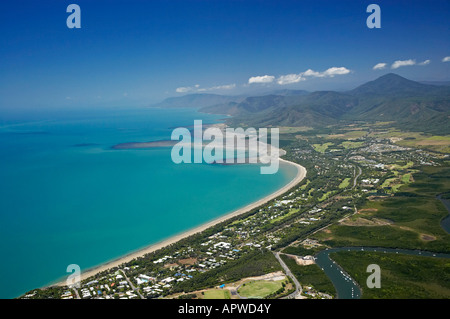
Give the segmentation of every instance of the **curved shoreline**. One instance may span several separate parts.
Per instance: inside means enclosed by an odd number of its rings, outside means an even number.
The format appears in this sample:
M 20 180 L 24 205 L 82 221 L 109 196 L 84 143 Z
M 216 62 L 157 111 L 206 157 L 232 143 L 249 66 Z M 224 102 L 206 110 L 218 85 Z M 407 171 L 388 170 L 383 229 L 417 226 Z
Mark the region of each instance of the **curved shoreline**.
M 215 225 L 234 217 L 238 216 L 266 203 L 271 200 L 281 195 L 302 181 L 306 175 L 306 170 L 302 165 L 279 158 L 280 162 L 297 167 L 297 174 L 290 182 L 283 187 L 265 197 L 227 214 L 182 233 L 175 235 L 156 243 L 105 263 L 81 272 L 81 281 L 86 279 L 111 268 L 117 267 L 122 264 L 160 249 L 177 242 L 185 238 L 203 231 Z M 67 285 L 65 279 L 49 286 L 63 286 Z

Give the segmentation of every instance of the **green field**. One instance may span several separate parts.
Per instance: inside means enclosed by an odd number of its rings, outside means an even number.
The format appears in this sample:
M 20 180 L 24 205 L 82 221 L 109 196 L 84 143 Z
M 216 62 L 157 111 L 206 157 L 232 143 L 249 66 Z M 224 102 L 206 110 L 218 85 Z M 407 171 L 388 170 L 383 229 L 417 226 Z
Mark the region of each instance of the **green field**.
M 321 202 L 327 199 L 333 195 L 334 195 L 335 191 L 330 191 L 326 193 L 321 196 L 321 198 L 319 198 L 319 202 Z
M 401 179 L 402 183 L 406 184 L 410 182 L 411 177 L 411 173 L 406 173 L 408 174 L 403 175 Z
M 203 299 L 230 299 L 230 294 L 229 290 L 225 289 L 212 289 L 210 290 L 204 291 L 204 293 L 202 295 Z
M 239 288 L 238 292 L 241 296 L 249 298 L 263 298 L 276 292 L 283 287 L 283 282 L 286 282 L 286 280 L 274 281 L 259 280 L 257 281 L 253 281 L 244 284 Z
M 349 185 L 351 178 L 346 178 L 340 183 L 339 187 L 340 189 L 347 188 Z
M 310 180 L 308 179 L 305 184 L 303 184 L 300 188 L 301 190 L 305 190 L 308 185 L 310 184 Z
M 390 179 L 386 179 L 381 186 L 383 188 L 390 187 L 392 183 L 393 184 L 397 179 L 398 178 L 388 178 Z
M 308 131 L 313 129 L 312 127 L 302 126 L 300 127 L 280 127 L 279 129 L 279 133 L 282 134 L 290 134 L 299 132 L 303 132 Z
M 366 131 L 358 130 L 351 130 L 353 131 L 349 131 L 338 134 L 335 134 L 324 136 L 328 139 L 345 139 L 350 140 L 360 138 L 366 135 L 367 133 Z
M 334 247 L 345 246 L 362 246 L 419 249 L 441 252 L 450 252 L 450 235 L 443 230 L 440 224 L 441 219 L 449 214 L 446 208 L 435 196 L 448 190 L 450 186 L 450 167 L 423 167 L 421 172 L 414 174 L 415 182 L 405 185 L 399 193 L 392 197 L 378 201 L 369 201 L 364 206 L 359 208 L 360 212 L 358 216 L 369 220 L 380 219 L 391 221 L 391 225 L 369 226 L 357 226 L 335 225 L 328 227 L 327 232 L 320 232 L 311 237 L 321 241 L 326 244 Z
M 403 146 L 419 148 L 426 149 L 444 153 L 450 153 L 450 136 L 446 135 L 447 136 L 429 136 L 419 135 L 412 139 L 403 140 L 398 142 L 398 144 Z
M 447 258 L 437 258 L 397 254 L 392 253 L 354 252 L 341 251 L 341 252 L 330 254 L 330 257 L 346 270 L 352 278 L 356 280 L 362 289 L 362 298 L 391 299 L 435 299 L 450 298 L 450 260 Z M 381 288 L 375 288 L 369 289 L 365 283 L 369 274 L 366 271 L 368 264 L 376 264 L 380 266 L 381 272 Z
M 291 216 L 299 211 L 299 209 L 290 209 L 288 213 L 284 215 L 280 216 L 278 216 L 278 217 L 271 220 L 270 219 L 270 223 L 278 222 L 278 221 L 282 220 Z
M 362 147 L 364 144 L 364 142 L 357 142 L 345 141 L 340 144 L 346 149 L 352 149 Z
M 450 135 L 445 135 L 441 136 L 437 135 L 426 134 L 418 132 L 406 132 L 392 129 L 387 132 L 386 131 L 380 132 L 372 132 L 369 136 L 380 138 L 389 138 L 394 137 L 401 138 L 401 140 L 396 142 L 394 143 L 405 147 L 410 147 L 422 149 L 426 149 L 439 152 L 446 153 L 450 153 Z
M 393 193 L 395 193 L 399 191 L 400 187 L 401 187 L 405 184 L 398 183 L 400 184 L 396 184 L 391 187 Z
M 329 142 L 328 143 L 320 144 L 312 144 L 313 147 L 315 151 L 322 153 L 326 153 L 325 152 L 328 148 L 329 146 L 334 145 L 333 143 Z

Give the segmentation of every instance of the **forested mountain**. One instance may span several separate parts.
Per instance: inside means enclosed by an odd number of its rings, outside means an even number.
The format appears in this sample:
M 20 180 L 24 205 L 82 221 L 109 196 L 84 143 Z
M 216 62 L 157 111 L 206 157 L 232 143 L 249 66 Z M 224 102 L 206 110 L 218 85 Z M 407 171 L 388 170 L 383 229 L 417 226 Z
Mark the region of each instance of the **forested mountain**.
M 198 107 L 201 112 L 232 115 L 231 123 L 245 123 L 254 127 L 273 126 L 320 126 L 333 124 L 342 121 L 353 121 L 357 120 L 372 121 L 394 121 L 398 127 L 413 130 L 420 130 L 442 134 L 450 134 L 450 87 L 426 84 L 409 80 L 395 74 L 390 73 L 347 92 L 323 91 L 309 92 L 297 90 L 286 90 L 274 91 L 267 95 L 257 96 L 227 96 L 208 94 L 196 94 L 175 98 L 168 99 L 159 104 L 160 107 Z

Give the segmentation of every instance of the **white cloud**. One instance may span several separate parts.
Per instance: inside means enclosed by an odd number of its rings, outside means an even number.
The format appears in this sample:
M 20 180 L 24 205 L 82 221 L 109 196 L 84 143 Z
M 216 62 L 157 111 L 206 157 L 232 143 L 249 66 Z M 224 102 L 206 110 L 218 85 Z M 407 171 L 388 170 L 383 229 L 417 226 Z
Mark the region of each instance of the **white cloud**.
M 344 67 L 332 67 L 323 72 L 318 72 L 311 69 L 309 69 L 301 74 L 304 76 L 321 77 L 319 78 L 326 77 L 333 77 L 337 75 L 343 75 L 347 74 L 351 72 L 350 70 Z
M 448 57 L 444 57 L 442 60 L 442 62 L 450 62 L 450 56 L 446 56 Z
M 319 72 L 309 69 L 307 71 L 297 74 L 291 74 L 280 76 L 277 80 L 277 84 L 283 85 L 295 83 L 306 80 L 306 77 L 316 77 L 318 78 L 333 77 L 337 75 L 343 75 L 347 74 L 351 72 L 350 70 L 344 67 L 332 67 L 323 72 Z
M 392 69 L 396 69 L 403 66 L 408 66 L 415 65 L 416 63 L 416 61 L 411 59 L 407 60 L 398 60 L 393 63 L 391 67 Z
M 265 75 L 263 76 L 258 76 L 250 77 L 248 81 L 248 84 L 257 83 L 269 83 L 273 82 L 275 78 L 274 76 Z
M 430 64 L 431 61 L 428 59 L 422 62 L 418 63 L 418 65 L 422 65 L 421 66 Z
M 176 92 L 179 93 L 185 93 L 190 92 L 194 89 L 191 87 L 180 87 L 176 89 Z
M 280 85 L 283 85 L 295 83 L 306 80 L 307 79 L 303 78 L 301 73 L 299 74 L 290 74 L 281 76 L 277 79 L 277 83 Z
M 387 65 L 387 63 L 380 63 L 376 64 L 373 68 L 373 70 L 378 70 L 385 69 Z
M 232 84 L 215 86 L 207 88 L 201 88 L 199 84 L 197 84 L 193 87 L 180 87 L 176 89 L 176 92 L 179 93 L 199 92 L 203 92 L 215 90 L 227 90 L 232 89 L 236 87 L 236 84 Z
M 305 76 L 321 77 L 325 76 L 319 72 L 314 71 L 311 69 L 306 70 L 308 71 L 303 72 L 304 77 Z
M 350 73 L 350 70 L 344 67 L 333 67 L 328 69 L 324 72 L 325 76 L 329 77 L 333 77 L 336 75 L 344 75 Z

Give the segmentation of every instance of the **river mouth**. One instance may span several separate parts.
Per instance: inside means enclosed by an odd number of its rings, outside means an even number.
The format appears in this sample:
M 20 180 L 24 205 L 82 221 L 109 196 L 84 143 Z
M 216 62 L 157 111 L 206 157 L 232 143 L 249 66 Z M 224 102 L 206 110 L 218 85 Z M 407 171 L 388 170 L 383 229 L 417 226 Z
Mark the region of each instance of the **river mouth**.
M 437 253 L 426 251 L 387 248 L 367 247 L 342 247 L 338 248 L 329 248 L 320 252 L 315 256 L 317 265 L 321 268 L 332 282 L 336 290 L 337 299 L 360 299 L 362 295 L 362 289 L 358 284 L 343 268 L 330 258 L 329 254 L 331 253 L 343 251 L 360 251 L 384 253 L 391 253 L 413 255 L 418 256 L 442 258 L 450 258 L 450 254 Z

